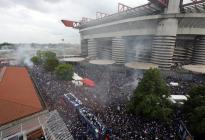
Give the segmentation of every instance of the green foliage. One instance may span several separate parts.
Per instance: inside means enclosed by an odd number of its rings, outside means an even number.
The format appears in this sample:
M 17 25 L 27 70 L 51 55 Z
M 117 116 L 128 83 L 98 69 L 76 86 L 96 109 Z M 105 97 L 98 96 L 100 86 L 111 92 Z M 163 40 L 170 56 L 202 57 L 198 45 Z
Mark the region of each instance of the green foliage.
M 189 95 L 190 96 L 188 100 L 185 104 L 184 106 L 184 110 L 186 114 L 187 118 L 188 118 L 191 125 L 191 129 L 193 133 L 197 136 L 204 137 L 205 135 L 205 86 L 196 86 L 198 87 L 194 87 L 190 90 Z
M 37 56 L 41 58 L 41 53 L 42 51 L 41 50 L 37 50 L 36 55 Z
M 74 71 L 73 73 L 73 69 L 72 65 L 68 64 L 60 64 L 55 68 L 55 72 L 57 77 L 62 80 L 72 80 L 72 78 Z
M 200 95 L 203 96 L 205 96 L 205 86 L 196 86 L 198 87 L 193 87 L 190 91 L 189 93 L 190 97 L 196 97 Z
M 57 67 L 59 63 L 58 59 L 56 58 L 48 58 L 50 59 L 46 59 L 43 63 L 43 68 L 44 66 L 45 70 L 50 71 L 54 71 L 55 69 L 55 67 Z
M 14 45 L 14 44 L 9 43 L 5 42 L 4 43 L 0 43 L 0 49 L 2 49 L 2 47 L 7 46 L 6 48 L 11 49 L 15 48 Z
M 31 59 L 31 61 L 32 61 L 34 65 L 40 65 L 42 62 L 41 58 L 37 56 L 33 56 Z
M 39 59 L 40 57 L 40 59 L 42 63 L 44 68 L 48 71 L 54 71 L 55 69 L 55 67 L 57 67 L 59 63 L 59 62 L 56 56 L 56 53 L 49 51 L 42 51 L 38 50 L 36 54 Z
M 154 94 L 160 96 L 164 95 L 167 96 L 170 94 L 169 90 L 165 82 L 161 77 L 160 75 L 160 71 L 157 69 L 150 69 L 146 71 L 143 78 L 140 82 L 138 86 L 135 91 L 136 92 L 138 92 L 144 95 Z
M 167 100 L 168 95 L 170 95 L 169 89 L 168 88 L 165 82 L 161 77 L 160 75 L 160 71 L 157 69 L 150 69 L 145 72 L 143 79 L 139 82 L 138 86 L 135 90 L 133 96 L 131 100 L 128 104 L 128 111 L 129 111 L 136 114 L 145 116 L 145 117 L 163 120 L 168 121 L 171 115 L 172 111 L 172 110 L 168 101 Z
M 205 134 L 205 106 L 198 106 L 200 107 L 196 107 L 193 111 L 194 112 L 190 114 L 190 120 L 192 124 L 192 128 L 193 132 L 197 133 L 198 134 Z
M 39 57 L 44 61 L 46 61 L 48 59 L 55 59 L 56 57 L 56 53 L 49 51 L 39 51 L 41 50 L 37 51 L 37 56 Z
M 0 46 L 12 46 L 13 44 L 5 42 L 3 43 L 1 43 Z
M 189 99 L 185 104 L 184 108 L 185 112 L 189 113 L 193 111 L 194 108 L 201 106 L 205 106 L 205 86 L 197 86 L 195 87 L 194 87 L 190 90 L 188 94 L 189 94 Z

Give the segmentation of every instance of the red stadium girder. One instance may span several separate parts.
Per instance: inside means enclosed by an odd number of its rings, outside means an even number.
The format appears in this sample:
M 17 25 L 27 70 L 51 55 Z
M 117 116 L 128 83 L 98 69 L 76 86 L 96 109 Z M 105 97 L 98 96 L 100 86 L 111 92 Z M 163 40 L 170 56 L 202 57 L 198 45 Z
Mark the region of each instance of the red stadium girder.
M 168 0 L 147 0 L 154 4 L 163 8 L 167 7 L 168 5 Z
M 200 1 L 198 0 L 190 0 L 194 2 Z
M 80 24 L 80 22 L 73 21 L 69 20 L 61 20 L 63 24 L 67 27 L 77 28 Z
M 118 3 L 118 12 L 123 12 L 129 9 L 130 9 L 132 8 L 124 4 L 120 3 Z

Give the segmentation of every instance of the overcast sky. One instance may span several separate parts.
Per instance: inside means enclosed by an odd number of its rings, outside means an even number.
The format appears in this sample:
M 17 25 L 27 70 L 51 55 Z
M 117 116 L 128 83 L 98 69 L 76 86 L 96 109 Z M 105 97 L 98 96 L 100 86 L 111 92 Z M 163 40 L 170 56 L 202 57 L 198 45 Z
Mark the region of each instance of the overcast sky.
M 104 12 L 110 14 L 117 12 L 117 6 L 118 2 L 123 3 L 132 7 L 147 3 L 147 0 L 0 0 L 0 42 L 25 43 L 57 43 L 61 42 L 61 39 L 64 39 L 66 43 L 80 43 L 80 37 L 77 29 L 67 28 L 61 23 L 61 19 L 79 20 L 83 17 L 95 18 L 96 13 L 97 11 Z

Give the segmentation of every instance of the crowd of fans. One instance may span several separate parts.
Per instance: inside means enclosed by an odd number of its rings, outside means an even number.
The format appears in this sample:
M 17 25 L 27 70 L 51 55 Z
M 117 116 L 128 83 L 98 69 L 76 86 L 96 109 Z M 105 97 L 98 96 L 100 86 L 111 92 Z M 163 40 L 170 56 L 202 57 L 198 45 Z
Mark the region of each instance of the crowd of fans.
M 195 77 L 189 78 L 177 77 L 179 78 L 169 76 L 165 79 L 167 84 L 169 85 L 171 90 L 170 89 L 171 93 L 171 94 L 178 95 L 187 95 L 191 88 L 195 86 L 205 85 L 205 79 L 202 78 L 204 77 L 200 77 L 195 75 Z M 170 86 L 170 82 L 173 82 L 178 83 L 178 86 Z
M 79 74 L 80 76 L 85 77 L 92 79 L 96 83 L 96 87 L 92 88 L 87 87 L 83 86 L 76 86 L 70 81 L 61 81 L 56 79 L 55 75 L 51 72 L 47 72 L 40 66 L 35 66 L 29 70 L 47 106 L 50 110 L 57 109 L 61 116 L 64 120 L 72 134 L 75 139 L 83 138 L 88 139 L 90 138 L 89 132 L 79 119 L 78 115 L 73 107 L 66 103 L 63 99 L 63 94 L 71 92 L 73 94 L 80 100 L 85 107 L 90 108 L 94 112 L 98 119 L 102 121 L 106 126 L 112 130 L 112 136 L 116 139 L 140 139 L 145 140 L 158 139 L 171 140 L 177 139 L 176 129 L 173 122 L 170 122 L 169 124 L 156 120 L 145 119 L 145 118 L 127 113 L 126 108 L 126 104 L 130 97 L 130 96 L 137 85 L 138 81 L 141 77 L 141 73 L 136 72 L 132 75 L 128 74 L 125 70 L 117 70 L 110 67 L 99 66 L 97 67 L 90 66 L 76 65 L 75 68 L 75 72 Z

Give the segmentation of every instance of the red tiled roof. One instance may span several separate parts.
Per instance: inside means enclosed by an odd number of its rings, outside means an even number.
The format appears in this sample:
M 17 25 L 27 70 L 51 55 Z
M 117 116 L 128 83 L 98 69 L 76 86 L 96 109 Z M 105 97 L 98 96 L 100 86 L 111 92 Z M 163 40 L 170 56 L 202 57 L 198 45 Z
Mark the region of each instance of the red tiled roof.
M 38 96 L 34 87 L 31 79 L 26 69 L 27 68 L 19 67 L 7 67 L 4 72 L 3 76 L 0 82 L 0 125 L 13 121 L 40 111 L 42 110 L 42 107 Z

